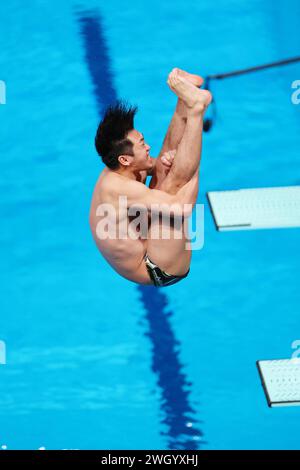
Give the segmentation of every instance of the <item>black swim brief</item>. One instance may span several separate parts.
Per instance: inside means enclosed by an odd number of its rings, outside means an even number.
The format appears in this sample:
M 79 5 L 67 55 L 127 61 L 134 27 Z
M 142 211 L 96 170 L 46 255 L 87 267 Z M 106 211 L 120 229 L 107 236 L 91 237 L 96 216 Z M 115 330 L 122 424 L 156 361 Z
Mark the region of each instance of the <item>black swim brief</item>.
M 150 260 L 147 254 L 146 254 L 144 258 L 147 269 L 150 277 L 156 287 L 163 287 L 167 286 L 172 285 L 187 277 L 189 270 L 186 274 L 178 276 L 169 274 L 163 271 L 154 263 Z

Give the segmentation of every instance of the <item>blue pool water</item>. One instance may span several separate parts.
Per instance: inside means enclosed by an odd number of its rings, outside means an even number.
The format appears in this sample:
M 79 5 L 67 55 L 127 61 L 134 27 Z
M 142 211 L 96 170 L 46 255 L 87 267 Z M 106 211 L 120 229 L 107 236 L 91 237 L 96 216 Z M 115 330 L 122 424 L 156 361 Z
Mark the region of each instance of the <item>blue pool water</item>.
M 300 55 L 300 6 L 298 1 L 244 0 L 137 2 L 123 6 L 120 0 L 34 1 L 11 0 L 0 4 L 1 29 L 0 79 L 7 83 L 7 105 L 0 106 L 2 159 L 0 191 L 1 231 L 1 314 L 0 339 L 6 343 L 8 364 L 0 366 L 0 444 L 12 449 L 72 449 L 299 449 L 298 427 L 300 408 L 268 409 L 255 366 L 256 359 L 291 358 L 291 342 L 300 338 L 299 313 L 299 229 L 217 233 L 205 199 L 206 191 L 253 187 L 299 185 L 300 107 L 291 104 L 291 83 L 300 77 L 300 64 L 212 83 L 219 115 L 211 133 L 205 134 L 199 200 L 205 203 L 205 248 L 194 253 L 190 278 L 163 291 L 139 287 L 119 277 L 102 259 L 92 241 L 88 225 L 88 212 L 92 189 L 102 166 L 94 151 L 93 138 L 100 114 L 109 100 L 121 97 L 140 105 L 136 124 L 151 145 L 153 156 L 158 152 L 176 102 L 165 83 L 168 71 L 175 66 L 208 75 Z

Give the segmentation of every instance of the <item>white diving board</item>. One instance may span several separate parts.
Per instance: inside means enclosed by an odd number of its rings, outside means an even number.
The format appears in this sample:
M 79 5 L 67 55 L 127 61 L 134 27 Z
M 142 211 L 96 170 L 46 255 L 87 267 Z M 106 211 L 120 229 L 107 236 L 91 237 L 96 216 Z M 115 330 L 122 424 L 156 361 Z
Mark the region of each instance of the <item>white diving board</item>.
M 295 358 L 293 359 L 257 361 L 257 366 L 265 393 L 269 407 L 292 406 L 300 406 L 300 358 Z
M 216 191 L 208 192 L 207 196 L 216 226 L 217 230 L 221 231 L 278 228 L 300 227 L 300 186 L 290 186 L 286 187 L 259 188 L 253 189 L 244 189 L 225 191 Z

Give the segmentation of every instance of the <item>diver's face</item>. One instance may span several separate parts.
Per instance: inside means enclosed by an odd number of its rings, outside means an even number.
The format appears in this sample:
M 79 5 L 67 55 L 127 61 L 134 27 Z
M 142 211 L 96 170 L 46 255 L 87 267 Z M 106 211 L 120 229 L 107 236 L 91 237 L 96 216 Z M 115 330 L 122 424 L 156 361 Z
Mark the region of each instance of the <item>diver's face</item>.
M 151 147 L 145 142 L 143 134 L 137 130 L 133 129 L 128 133 L 127 137 L 133 144 L 133 150 L 134 156 L 131 165 L 133 169 L 138 171 L 151 169 L 153 164 L 149 152 Z

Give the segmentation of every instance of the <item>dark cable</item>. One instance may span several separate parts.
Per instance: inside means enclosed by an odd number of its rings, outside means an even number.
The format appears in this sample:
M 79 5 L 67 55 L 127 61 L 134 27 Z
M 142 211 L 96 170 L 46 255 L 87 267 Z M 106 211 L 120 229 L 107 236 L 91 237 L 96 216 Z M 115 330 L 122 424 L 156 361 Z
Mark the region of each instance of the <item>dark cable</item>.
M 286 65 L 300 61 L 300 56 L 297 57 L 288 59 L 271 63 L 253 67 L 248 68 L 221 74 L 210 75 L 206 78 L 211 79 L 222 79 L 243 74 L 250 73 L 273 67 Z
M 210 90 L 210 84 L 211 80 L 218 80 L 244 74 L 251 73 L 274 67 L 282 66 L 297 62 L 300 62 L 300 56 L 292 58 L 283 60 L 261 65 L 235 71 L 225 73 L 221 74 L 217 74 L 209 75 L 205 78 L 203 87 Z M 205 118 L 203 126 L 203 130 L 206 132 L 210 131 L 213 125 L 217 115 L 216 107 L 216 103 L 213 97 L 211 105 L 211 110 L 212 116 Z

